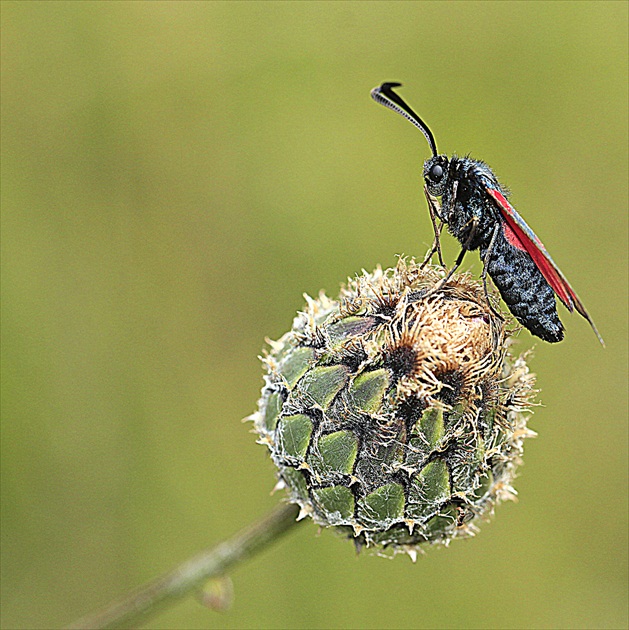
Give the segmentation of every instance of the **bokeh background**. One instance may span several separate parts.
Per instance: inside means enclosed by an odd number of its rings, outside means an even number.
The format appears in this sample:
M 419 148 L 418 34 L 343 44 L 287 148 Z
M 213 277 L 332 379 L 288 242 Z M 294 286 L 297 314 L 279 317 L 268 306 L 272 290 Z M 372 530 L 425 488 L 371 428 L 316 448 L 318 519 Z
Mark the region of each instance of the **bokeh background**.
M 423 255 L 432 231 L 421 189 L 421 164 L 430 153 L 421 133 L 369 99 L 369 90 L 386 79 L 405 82 L 404 95 L 432 127 L 441 150 L 485 159 L 512 190 L 515 203 L 578 290 L 608 344 L 602 350 L 584 319 L 560 310 L 568 331 L 565 342 L 551 347 L 521 332 L 517 349 L 535 348 L 532 363 L 542 394 L 531 424 L 540 437 L 527 443 L 517 504 L 504 504 L 476 538 L 430 551 L 414 565 L 406 558 L 356 557 L 352 545 L 308 523 L 233 573 L 236 595 L 232 611 L 218 615 L 187 599 L 150 623 L 153 628 L 617 628 L 627 627 L 627 2 L 320 2 L 150 2 L 2 2 L 2 628 L 52 628 L 70 622 L 252 522 L 275 506 L 273 465 L 240 419 L 254 410 L 262 382 L 261 347 L 287 330 L 306 293 L 335 292 L 349 274 L 396 262 L 396 254 Z M 471 254 L 464 267 L 480 273 L 477 254 Z M 445 238 L 448 261 L 457 255 L 456 243 Z

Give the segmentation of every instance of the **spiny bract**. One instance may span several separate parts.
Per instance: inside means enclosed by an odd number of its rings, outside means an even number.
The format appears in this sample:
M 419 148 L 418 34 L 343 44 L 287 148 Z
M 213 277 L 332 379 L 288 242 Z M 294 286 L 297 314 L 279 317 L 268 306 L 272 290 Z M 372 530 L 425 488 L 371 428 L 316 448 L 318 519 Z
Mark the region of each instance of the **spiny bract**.
M 448 543 L 453 537 L 475 533 L 475 521 L 491 512 L 495 503 L 513 496 L 512 481 L 522 453 L 522 440 L 530 435 L 524 414 L 532 394 L 533 379 L 523 359 L 511 360 L 506 349 L 508 335 L 503 321 L 489 309 L 481 286 L 466 275 L 455 276 L 445 287 L 435 289 L 441 277 L 438 271 L 401 259 L 395 269 L 378 269 L 349 280 L 338 300 L 307 298 L 307 308 L 295 318 L 292 330 L 274 343 L 263 361 L 267 371 L 258 410 L 252 417 L 259 441 L 268 447 L 291 500 L 322 526 L 331 526 L 353 538 L 358 548 L 368 546 L 414 554 L 421 543 Z

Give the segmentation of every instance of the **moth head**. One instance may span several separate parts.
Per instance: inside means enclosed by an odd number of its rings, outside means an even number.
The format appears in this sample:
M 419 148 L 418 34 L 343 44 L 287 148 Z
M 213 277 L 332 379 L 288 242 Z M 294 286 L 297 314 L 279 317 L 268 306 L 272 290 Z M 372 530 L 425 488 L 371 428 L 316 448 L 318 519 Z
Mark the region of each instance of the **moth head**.
M 434 196 L 442 196 L 448 184 L 449 160 L 447 156 L 443 155 L 436 155 L 429 159 L 424 164 L 423 176 L 428 192 Z

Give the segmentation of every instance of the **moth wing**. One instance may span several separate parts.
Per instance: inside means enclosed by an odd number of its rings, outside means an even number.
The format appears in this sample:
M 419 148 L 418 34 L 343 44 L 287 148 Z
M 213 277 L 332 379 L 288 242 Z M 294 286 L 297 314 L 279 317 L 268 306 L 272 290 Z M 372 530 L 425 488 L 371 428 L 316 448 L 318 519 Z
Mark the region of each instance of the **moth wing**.
M 529 253 L 535 264 L 558 297 L 571 313 L 575 308 L 590 324 L 600 341 L 604 343 L 594 323 L 580 299 L 563 274 L 553 260 L 541 241 L 500 191 L 492 187 L 485 186 L 487 193 L 494 199 L 504 221 L 503 225 L 506 239 L 514 246 Z

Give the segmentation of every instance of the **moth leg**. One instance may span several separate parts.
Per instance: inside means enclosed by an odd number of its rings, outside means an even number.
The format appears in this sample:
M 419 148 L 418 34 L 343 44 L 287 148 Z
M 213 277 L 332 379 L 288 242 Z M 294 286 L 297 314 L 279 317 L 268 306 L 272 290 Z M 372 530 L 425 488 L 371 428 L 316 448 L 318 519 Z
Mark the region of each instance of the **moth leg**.
M 469 247 L 474 237 L 478 223 L 478 219 L 475 217 L 470 221 L 471 225 L 470 232 L 465 242 L 462 246 L 461 250 L 453 266 L 444 278 L 437 283 L 434 288 L 429 291 L 426 295 L 428 295 L 441 289 L 451 278 L 460 266 Z
M 487 267 L 490 255 L 494 246 L 498 233 L 501 227 L 501 224 L 497 223 L 493 231 L 489 245 L 485 254 L 482 260 L 483 264 L 482 275 L 483 286 L 486 299 L 490 310 L 499 318 L 504 321 L 504 319 L 500 313 L 495 309 L 491 302 L 487 287 Z
M 439 211 L 436 199 L 430 195 L 425 185 L 424 187 L 424 191 L 428 205 L 430 218 L 433 226 L 434 236 L 433 244 L 431 248 L 419 268 L 423 269 L 427 263 L 431 260 L 432 256 L 437 252 L 440 265 L 445 268 L 440 243 L 440 234 L 443 228 L 444 223 Z M 437 218 L 441 222 L 439 226 L 437 224 Z
M 435 290 L 439 289 L 443 286 L 449 281 L 456 271 L 461 265 L 465 255 L 468 250 L 466 246 L 463 246 L 453 266 L 448 273 L 438 284 L 435 288 Z
M 459 180 L 455 180 L 453 185 L 451 198 L 450 205 L 450 216 L 452 216 L 455 211 L 456 196 L 457 196 Z

